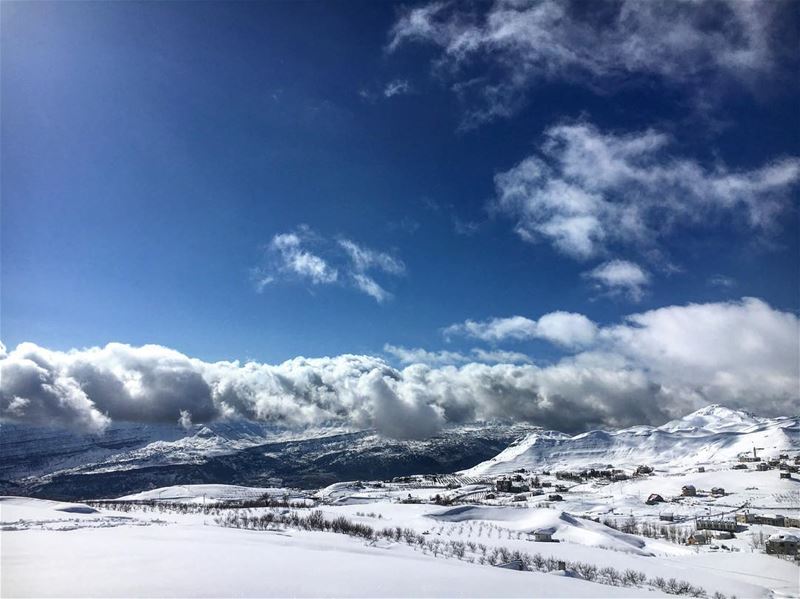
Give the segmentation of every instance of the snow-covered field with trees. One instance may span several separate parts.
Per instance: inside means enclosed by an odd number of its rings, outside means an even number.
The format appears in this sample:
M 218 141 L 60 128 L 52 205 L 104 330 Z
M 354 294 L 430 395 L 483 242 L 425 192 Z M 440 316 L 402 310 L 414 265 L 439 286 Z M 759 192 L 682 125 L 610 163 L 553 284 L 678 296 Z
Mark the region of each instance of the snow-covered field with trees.
M 64 596 L 74 597 L 169 596 L 488 596 L 638 597 L 660 595 L 715 597 L 798 597 L 800 569 L 792 558 L 766 554 L 764 545 L 773 534 L 800 535 L 800 479 L 787 469 L 798 453 L 798 423 L 795 418 L 741 422 L 742 415 L 712 407 L 664 427 L 560 437 L 551 457 L 540 445 L 542 438 L 556 439 L 557 433 L 531 433 L 495 458 L 462 472 L 337 483 L 317 490 L 211 484 L 162 487 L 120 497 L 71 504 L 16 496 L 0 498 L 3 597 Z M 682 435 L 687 451 L 679 457 L 648 453 L 654 435 Z M 697 540 L 702 519 L 734 523 L 740 518 L 732 535 L 712 531 Z M 643 440 L 638 455 L 618 447 L 630 448 L 636 438 Z M 741 462 L 754 452 L 762 452 L 758 462 Z M 587 450 L 586 438 L 604 439 Z

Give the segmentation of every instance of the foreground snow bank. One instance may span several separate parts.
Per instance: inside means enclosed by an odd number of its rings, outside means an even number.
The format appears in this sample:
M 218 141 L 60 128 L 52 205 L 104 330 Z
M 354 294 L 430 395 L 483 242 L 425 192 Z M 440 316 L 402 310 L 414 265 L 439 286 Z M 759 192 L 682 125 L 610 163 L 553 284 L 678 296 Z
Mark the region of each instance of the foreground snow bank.
M 534 592 L 549 597 L 639 597 L 652 595 L 645 590 L 608 587 L 579 580 L 545 574 L 512 571 L 423 555 L 399 544 L 372 545 L 341 535 L 303 531 L 261 532 L 218 528 L 197 520 L 163 526 L 80 529 L 68 533 L 32 530 L 2 534 L 3 595 L 18 597 L 52 596 L 73 597 L 198 597 L 286 597 L 496 597 L 528 597 Z

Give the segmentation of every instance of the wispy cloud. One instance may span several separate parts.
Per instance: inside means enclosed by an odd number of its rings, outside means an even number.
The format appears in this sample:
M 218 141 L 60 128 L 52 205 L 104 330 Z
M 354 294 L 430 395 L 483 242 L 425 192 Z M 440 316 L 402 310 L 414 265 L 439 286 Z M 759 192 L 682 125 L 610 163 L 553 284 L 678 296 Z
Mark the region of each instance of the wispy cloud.
M 410 83 L 406 80 L 401 79 L 397 79 L 387 83 L 383 91 L 383 95 L 387 98 L 391 98 L 395 96 L 409 94 L 412 90 Z
M 718 79 L 729 78 L 747 82 L 771 72 L 775 63 L 773 24 L 792 3 L 725 0 L 711 4 L 694 2 L 646 2 L 627 0 L 615 3 L 572 3 L 555 0 L 500 0 L 475 6 L 457 2 L 437 1 L 407 9 L 392 27 L 388 45 L 390 53 L 409 43 L 425 43 L 441 49 L 433 64 L 440 76 L 449 80 L 465 105 L 464 127 L 472 127 L 514 114 L 526 101 L 528 93 L 538 82 L 558 79 L 608 89 L 631 80 L 634 75 L 656 76 L 667 82 L 692 83 L 692 88 L 707 89 Z
M 588 259 L 605 253 L 613 246 L 657 248 L 658 241 L 676 227 L 702 227 L 726 216 L 758 232 L 769 231 L 788 203 L 789 192 L 800 180 L 800 159 L 795 157 L 779 159 L 752 170 L 732 170 L 723 165 L 708 168 L 671 150 L 672 141 L 669 135 L 653 130 L 624 134 L 602 132 L 590 123 L 556 125 L 547 130 L 539 152 L 495 177 L 496 196 L 491 208 L 514 219 L 516 233 L 527 242 L 547 241 L 560 252 L 576 259 Z
M 717 274 L 712 276 L 708 279 L 708 283 L 713 286 L 722 288 L 726 289 L 730 289 L 736 286 L 736 280 L 731 277 L 720 274 Z
M 387 253 L 373 250 L 358 244 L 348 239 L 340 239 L 338 242 L 340 246 L 349 256 L 355 269 L 361 272 L 372 269 L 377 269 L 393 275 L 399 275 L 405 273 L 405 266 L 403 262 L 395 257 Z
M 335 243 L 318 235 L 307 226 L 302 225 L 292 232 L 276 234 L 268 245 L 266 255 L 266 263 L 253 269 L 251 275 L 256 291 L 261 293 L 270 285 L 282 280 L 291 279 L 308 282 L 314 285 L 330 285 L 335 284 L 348 285 L 368 295 L 381 304 L 393 296 L 367 271 L 377 271 L 393 276 L 405 274 L 405 265 L 401 260 L 387 253 L 371 249 L 348 239 L 340 238 Z
M 298 275 L 314 284 L 324 284 L 337 282 L 338 276 L 338 271 L 329 265 L 327 261 L 319 256 L 303 248 L 300 235 L 296 233 L 287 233 L 274 236 L 270 245 L 271 249 L 277 252 L 281 260 L 279 267 L 280 270 Z

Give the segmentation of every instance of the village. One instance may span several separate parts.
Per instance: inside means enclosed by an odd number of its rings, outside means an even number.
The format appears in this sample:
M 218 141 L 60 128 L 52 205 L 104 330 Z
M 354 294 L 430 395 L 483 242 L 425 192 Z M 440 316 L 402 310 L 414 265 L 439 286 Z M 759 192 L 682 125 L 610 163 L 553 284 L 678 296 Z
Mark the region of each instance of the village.
M 623 532 L 666 539 L 673 542 L 710 550 L 737 551 L 736 537 L 747 537 L 749 546 L 762 552 L 800 561 L 800 456 L 783 453 L 768 458 L 758 455 L 759 447 L 742 454 L 734 462 L 715 469 L 699 465 L 695 472 L 706 480 L 717 472 L 722 480 L 724 472 L 743 475 L 745 470 L 763 479 L 764 473 L 780 481 L 795 481 L 797 490 L 789 493 L 784 506 L 761 505 L 753 496 L 757 488 L 751 487 L 734 491 L 721 485 L 683 484 L 672 494 L 659 490 L 658 484 L 662 479 L 651 465 L 642 464 L 627 470 L 610 464 L 581 470 L 533 471 L 522 468 L 494 477 L 478 477 L 456 474 L 407 476 L 376 483 L 355 483 L 365 489 L 384 490 L 393 489 L 400 503 L 432 503 L 438 505 L 476 505 L 545 508 L 557 507 L 576 516 L 599 522 Z M 592 497 L 596 497 L 598 490 L 626 482 L 645 487 L 648 481 L 653 483 L 651 491 L 639 498 L 645 509 L 616 510 L 600 516 L 592 506 Z M 552 526 L 529 531 L 527 539 L 536 542 L 558 542 Z

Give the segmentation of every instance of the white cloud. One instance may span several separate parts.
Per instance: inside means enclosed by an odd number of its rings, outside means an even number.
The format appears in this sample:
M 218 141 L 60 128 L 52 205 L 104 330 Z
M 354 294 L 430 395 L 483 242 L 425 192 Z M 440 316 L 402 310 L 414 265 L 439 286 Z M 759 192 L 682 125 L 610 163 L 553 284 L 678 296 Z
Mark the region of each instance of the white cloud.
M 378 269 L 390 274 L 399 275 L 405 273 L 405 266 L 402 261 L 388 254 L 367 248 L 347 239 L 341 239 L 338 243 L 346 252 L 349 256 L 353 264 L 354 269 L 360 272 L 372 269 Z
M 491 350 L 486 350 L 474 347 L 471 351 L 472 360 L 484 363 L 495 363 L 518 364 L 532 363 L 531 358 L 525 354 L 520 352 L 495 349 Z
M 303 248 L 300 236 L 296 233 L 276 234 L 272 240 L 270 247 L 280 255 L 282 261 L 280 268 L 285 271 L 291 272 L 301 277 L 309 280 L 314 284 L 324 284 L 336 282 L 338 275 L 338 271 L 330 266 L 323 258 Z
M 385 344 L 383 349 L 385 353 L 389 354 L 394 357 L 402 364 L 412 364 L 417 363 L 429 365 L 454 364 L 467 362 L 471 359 L 466 355 L 458 352 L 446 351 L 431 351 L 420 348 L 408 348 L 389 344 Z
M 385 97 L 389 98 L 400 95 L 406 95 L 411 93 L 411 86 L 407 80 L 398 79 L 388 82 L 383 91 Z
M 708 281 L 710 285 L 723 288 L 728 289 L 732 288 L 736 286 L 736 280 L 731 277 L 726 276 L 721 274 L 717 274 L 710 277 Z
M 348 239 L 339 239 L 338 244 L 349 256 L 351 263 L 351 270 L 350 275 L 356 288 L 374 298 L 379 304 L 391 299 L 392 295 L 377 282 L 374 277 L 369 275 L 366 271 L 377 270 L 391 275 L 398 276 L 405 273 L 405 266 L 402 261 L 388 254 L 370 249 L 360 245 Z
M 597 327 L 590 319 L 580 314 L 561 311 L 556 311 L 540 317 L 537 323 L 537 337 L 568 347 L 579 347 L 591 344 L 597 334 Z
M 180 410 L 179 412 L 178 425 L 187 430 L 191 428 L 192 424 L 192 420 L 191 413 L 187 410 Z
M 382 303 L 392 297 L 391 294 L 378 284 L 374 279 L 367 275 L 362 273 L 354 273 L 352 277 L 356 287 L 374 299 L 379 303 Z
M 584 275 L 595 282 L 598 286 L 612 294 L 624 294 L 634 301 L 638 301 L 642 298 L 645 287 L 650 283 L 650 275 L 638 265 L 629 261 L 615 259 L 601 264 Z
M 384 352 L 393 356 L 402 364 L 415 364 L 438 365 L 459 364 L 471 362 L 490 363 L 507 363 L 512 364 L 532 362 L 529 356 L 519 352 L 499 350 L 487 350 L 479 348 L 472 348 L 468 354 L 444 350 L 436 351 L 431 351 L 420 348 L 409 348 L 385 344 Z
M 733 221 L 758 231 L 768 230 L 787 205 L 790 190 L 800 179 L 800 158 L 785 158 L 752 170 L 733 171 L 722 165 L 707 168 L 696 161 L 670 152 L 671 139 L 665 134 L 652 130 L 629 134 L 604 133 L 588 123 L 558 125 L 548 129 L 539 152 L 495 177 L 496 197 L 492 207 L 515 220 L 515 230 L 526 242 L 547 241 L 562 253 L 577 259 L 587 259 L 605 253 L 612 245 L 652 247 L 675 226 L 702 226 L 732 215 Z
M 525 102 L 527 94 L 537 83 L 554 79 L 580 83 L 596 88 L 613 89 L 632 80 L 633 75 L 660 77 L 664 82 L 691 83 L 694 89 L 706 89 L 721 77 L 747 83 L 771 72 L 775 63 L 772 26 L 788 3 L 731 0 L 711 3 L 682 1 L 666 2 L 646 2 L 626 0 L 616 3 L 572 3 L 555 0 L 500 0 L 476 6 L 455 2 L 434 2 L 406 10 L 391 29 L 388 49 L 393 52 L 406 43 L 426 43 L 441 49 L 434 64 L 439 75 L 449 80 L 466 105 L 465 126 L 470 127 L 515 113 Z
M 287 278 L 293 278 L 319 285 L 341 284 L 352 287 L 368 295 L 381 304 L 393 296 L 367 271 L 379 271 L 392 276 L 405 274 L 405 265 L 401 260 L 389 254 L 368 248 L 351 240 L 342 238 L 334 242 L 318 235 L 307 226 L 301 225 L 294 232 L 275 234 L 267 249 L 267 263 L 251 270 L 251 278 L 257 292 L 261 293 L 270 285 Z
M 468 320 L 463 323 L 449 325 L 442 333 L 448 338 L 458 335 L 468 336 L 491 342 L 509 340 L 544 339 L 563 346 L 574 347 L 590 344 L 594 339 L 597 329 L 596 325 L 584 315 L 561 311 L 542 315 L 537 321 L 521 316 L 515 316 L 503 318 L 493 318 L 483 322 Z
M 549 365 L 468 362 L 438 366 L 416 362 L 398 370 L 377 356 L 349 355 L 312 359 L 300 357 L 275 365 L 252 362 L 205 362 L 157 345 L 134 347 L 117 343 L 66 352 L 49 350 L 27 342 L 0 357 L 0 407 L 4 419 L 30 423 L 55 424 L 96 431 L 112 420 L 174 423 L 187 412 L 196 424 L 220 418 L 239 417 L 301 426 L 335 421 L 359 428 L 376 428 L 384 434 L 401 437 L 428 436 L 444 423 L 496 418 L 524 420 L 567 431 L 648 423 L 657 424 L 710 402 L 773 416 L 795 414 L 800 396 L 800 323 L 794 313 L 778 311 L 759 299 L 747 298 L 740 301 L 665 307 L 629 316 L 622 323 L 600 328 L 590 346 Z
M 443 330 L 443 334 L 447 338 L 458 335 L 468 336 L 487 341 L 499 341 L 507 339 L 519 340 L 532 338 L 536 337 L 536 321 L 520 316 L 514 316 L 506 318 L 494 318 L 484 322 L 468 320 L 463 323 L 450 325 Z
M 667 307 L 629 316 L 624 324 L 606 328 L 603 335 L 606 351 L 625 357 L 635 366 L 646 368 L 654 378 L 672 385 L 694 388 L 705 396 L 720 395 L 736 399 L 737 404 L 758 408 L 758 397 L 770 403 L 783 397 L 786 414 L 795 413 L 800 386 L 800 325 L 796 314 L 777 311 L 760 299 L 745 298 L 738 302 L 726 302 Z

